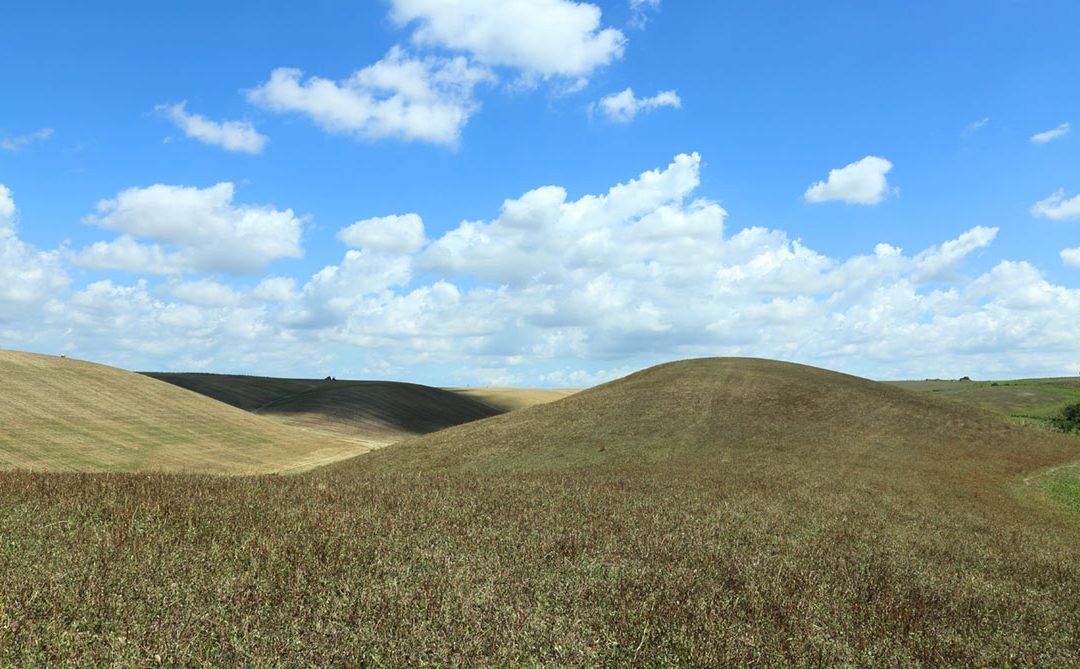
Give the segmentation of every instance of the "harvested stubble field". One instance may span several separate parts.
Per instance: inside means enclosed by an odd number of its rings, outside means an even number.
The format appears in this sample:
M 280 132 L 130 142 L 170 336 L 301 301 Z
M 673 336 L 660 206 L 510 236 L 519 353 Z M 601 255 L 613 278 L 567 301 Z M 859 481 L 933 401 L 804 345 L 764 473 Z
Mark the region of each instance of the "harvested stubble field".
M 153 378 L 188 389 L 233 406 L 262 415 L 276 418 L 289 425 L 384 444 L 394 443 L 405 438 L 501 414 L 507 410 L 475 398 L 449 390 L 402 382 L 380 381 L 282 379 L 252 376 L 182 373 L 147 373 Z
M 242 474 L 302 470 L 365 452 L 381 443 L 362 439 L 342 439 L 329 435 L 307 433 L 147 377 L 110 367 L 67 358 L 0 350 L 0 470 L 16 468 L 40 471 L 162 471 Z
M 1075 666 L 1080 646 L 1080 518 L 1024 477 L 1080 458 L 1080 440 L 1017 426 L 989 412 L 838 374 L 789 364 L 728 359 L 691 361 L 658 367 L 556 402 L 445 430 L 298 476 L 247 477 L 0 473 L 0 665 L 515 666 Z

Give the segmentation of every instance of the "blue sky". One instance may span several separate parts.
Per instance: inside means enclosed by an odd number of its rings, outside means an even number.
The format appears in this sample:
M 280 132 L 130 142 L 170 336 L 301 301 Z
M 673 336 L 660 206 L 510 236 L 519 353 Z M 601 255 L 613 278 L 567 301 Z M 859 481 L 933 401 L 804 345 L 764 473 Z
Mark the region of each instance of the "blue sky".
M 84 3 L 6 2 L 0 27 L 0 306 L 0 347 L 71 355 L 130 368 L 403 379 L 436 384 L 588 385 L 664 360 L 705 355 L 779 357 L 877 378 L 1061 376 L 1080 371 L 1080 142 L 1071 125 L 1080 122 L 1080 6 L 1073 2 L 823 3 L 528 0 Z

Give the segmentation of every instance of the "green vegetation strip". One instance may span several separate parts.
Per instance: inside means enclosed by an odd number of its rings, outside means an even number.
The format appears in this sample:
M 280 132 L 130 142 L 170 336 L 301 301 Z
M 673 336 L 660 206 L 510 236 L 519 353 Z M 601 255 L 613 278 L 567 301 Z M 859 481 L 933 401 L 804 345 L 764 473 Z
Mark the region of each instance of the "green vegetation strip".
M 1039 485 L 1055 499 L 1074 511 L 1080 514 L 1080 461 L 1071 465 L 1059 468 L 1038 479 Z

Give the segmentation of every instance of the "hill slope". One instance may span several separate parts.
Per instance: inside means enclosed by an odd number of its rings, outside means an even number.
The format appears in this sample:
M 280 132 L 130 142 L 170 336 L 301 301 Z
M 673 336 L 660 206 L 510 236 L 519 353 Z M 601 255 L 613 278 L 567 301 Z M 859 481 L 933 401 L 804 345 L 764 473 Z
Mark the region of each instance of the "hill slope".
M 278 416 L 290 424 L 326 430 L 345 435 L 356 435 L 397 441 L 409 435 L 423 434 L 501 414 L 503 411 L 471 398 L 446 390 L 409 383 L 376 381 L 335 381 L 329 386 L 318 387 L 268 404 L 258 409 L 258 414 Z
M 145 375 L 189 390 L 247 411 L 254 411 L 272 402 L 279 401 L 306 391 L 332 385 L 333 381 L 266 377 L 242 375 L 203 373 L 140 372 Z
M 536 406 L 475 425 L 464 425 L 405 444 L 374 459 L 398 466 L 443 467 L 547 470 L 611 463 L 626 465 L 673 462 L 759 469 L 767 456 L 770 466 L 874 469 L 877 474 L 896 473 L 896 468 L 917 468 L 938 477 L 971 481 L 1011 476 L 1080 456 L 1072 440 L 1021 428 L 983 410 L 937 399 L 881 383 L 806 366 L 756 359 L 701 359 L 661 365 L 545 405 Z
M 1080 401 L 1080 377 L 1060 377 L 994 381 L 955 381 L 947 380 L 901 381 L 889 383 L 907 389 L 932 394 L 936 397 L 961 402 L 1013 417 L 1018 422 L 1046 426 L 1050 417 L 1057 415 L 1064 406 Z
M 147 470 L 227 473 L 249 473 L 303 469 L 365 452 L 377 444 L 317 435 L 257 416 L 174 386 L 138 374 L 78 360 L 0 350 L 0 468 L 24 468 L 46 471 L 124 471 Z
M 422 434 L 500 414 L 506 410 L 477 399 L 450 391 L 411 383 L 383 381 L 334 381 L 197 373 L 154 373 L 146 375 L 199 393 L 242 409 L 278 418 L 291 425 L 384 443 L 391 443 L 413 435 Z

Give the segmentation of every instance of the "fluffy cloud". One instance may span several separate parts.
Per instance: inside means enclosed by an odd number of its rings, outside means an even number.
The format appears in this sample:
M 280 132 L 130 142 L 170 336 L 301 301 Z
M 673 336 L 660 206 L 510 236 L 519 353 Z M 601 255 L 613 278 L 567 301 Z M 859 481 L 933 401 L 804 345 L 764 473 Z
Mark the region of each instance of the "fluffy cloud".
M 1066 136 L 1071 133 L 1071 123 L 1065 122 L 1053 129 L 1038 133 L 1031 137 L 1032 143 L 1046 143 Z
M 667 169 L 647 172 L 631 182 L 613 187 L 606 195 L 590 196 L 569 203 L 564 188 L 551 186 L 539 188 L 504 203 L 501 217 L 489 223 L 465 222 L 429 245 L 418 259 L 419 268 L 449 277 L 474 276 L 486 282 L 521 287 L 561 283 L 572 275 L 584 276 L 600 269 L 614 270 L 625 262 L 632 273 L 643 271 L 641 254 L 689 267 L 700 259 L 700 242 L 721 234 L 725 211 L 713 202 L 697 201 L 684 211 L 671 208 L 699 184 L 699 155 L 679 155 Z
M 956 281 L 955 267 L 974 252 L 990 245 L 1000 229 L 977 226 L 954 239 L 926 250 L 915 257 L 915 277 L 922 281 Z
M 233 204 L 234 188 L 232 183 L 221 183 L 205 189 L 177 186 L 161 185 L 125 190 L 114 199 L 101 201 L 97 206 L 98 213 L 87 217 L 86 222 L 121 233 L 120 237 L 110 242 L 98 242 L 72 255 L 72 260 L 80 266 L 92 269 L 118 269 L 141 273 L 162 274 L 177 274 L 185 272 L 222 272 L 237 275 L 256 274 L 274 259 L 301 256 L 300 239 L 302 222 L 289 208 L 281 212 L 271 207 Z M 137 238 L 150 239 L 153 243 L 138 242 Z
M 1075 248 L 1065 249 L 1060 252 L 1060 256 L 1063 262 L 1067 265 L 1080 268 L 1080 247 Z
M 417 214 L 410 214 L 371 218 L 359 221 L 339 231 L 338 238 L 349 246 L 377 251 L 401 254 L 411 253 L 423 246 L 425 240 L 422 220 Z
M 154 108 L 175 123 L 187 136 L 207 144 L 220 146 L 228 151 L 258 154 L 262 152 L 269 139 L 257 131 L 250 122 L 234 121 L 215 122 L 199 114 L 191 114 L 186 111 L 186 101 L 171 105 L 160 105 Z
M 369 139 L 392 138 L 448 144 L 455 144 L 469 118 L 479 107 L 473 95 L 474 87 L 493 78 L 486 68 L 473 65 L 465 58 L 413 58 L 398 47 L 393 47 L 381 61 L 355 72 L 347 79 L 339 82 L 316 77 L 302 81 L 302 71 L 290 68 L 275 69 L 266 83 L 248 92 L 249 101 L 276 112 L 293 112 L 305 114 L 327 131 L 349 134 Z
M 607 96 L 590 106 L 590 113 L 598 112 L 612 122 L 627 123 L 633 120 L 639 112 L 651 110 L 666 106 L 678 109 L 681 105 L 681 101 L 676 92 L 672 90 L 660 92 L 652 97 L 636 98 L 631 88 L 627 88 L 621 92 Z
M 0 183 L 0 239 L 14 234 L 14 227 L 15 205 L 13 197 L 10 190 L 4 185 Z
M 130 285 L 119 285 L 109 279 L 92 283 L 71 295 L 63 304 L 53 303 L 47 311 L 46 321 L 53 329 L 63 331 L 51 342 L 54 349 L 131 369 L 202 369 L 209 365 L 225 370 L 256 370 L 260 367 L 285 371 L 276 361 L 287 358 L 293 366 L 297 359 L 308 358 L 315 366 L 323 357 L 317 348 L 289 338 L 268 325 L 266 306 L 248 301 L 231 301 L 226 305 L 182 301 L 153 290 L 145 279 Z
M 1080 314 L 1080 292 L 1048 284 L 1030 264 L 1004 262 L 972 280 L 963 274 L 966 261 L 992 244 L 998 229 L 978 226 L 912 256 L 884 242 L 871 254 L 843 260 L 828 258 L 775 230 L 748 228 L 726 235 L 726 212 L 714 202 L 693 196 L 699 181 L 700 157 L 682 154 L 664 169 L 647 172 L 602 194 L 570 200 L 563 188 L 546 185 L 504 202 L 499 216 L 491 221 L 465 221 L 415 254 L 385 255 L 377 266 L 341 281 L 345 265 L 361 260 L 347 255 L 344 265 L 329 267 L 292 299 L 309 319 L 304 322 L 332 342 L 384 351 L 402 365 L 466 359 L 477 370 L 531 369 L 549 382 L 590 377 L 565 368 L 568 359 L 653 361 L 691 355 L 754 355 L 794 359 L 869 374 L 909 375 L 948 374 L 961 370 L 1066 364 L 1080 349 L 1055 333 Z M 434 286 L 411 285 L 422 272 L 438 277 Z M 912 340 L 926 343 L 927 357 L 911 350 Z M 368 286 L 359 285 L 359 276 L 383 277 Z M 546 359 L 557 364 L 541 374 Z M 1010 350 L 1008 363 L 995 358 Z
M 440 0 L 392 0 L 391 17 L 400 25 L 417 24 L 412 40 L 418 45 L 435 46 L 468 53 L 486 65 L 512 67 L 540 76 L 585 77 L 595 70 L 621 57 L 626 40 L 622 32 L 612 28 L 601 28 L 601 9 L 594 4 L 564 0 L 462 0 L 451 2 Z
M 1080 194 L 1067 199 L 1064 189 L 1059 189 L 1055 193 L 1032 206 L 1031 211 L 1033 216 L 1047 218 L 1053 220 L 1064 220 L 1080 217 Z
M 10 190 L 4 184 L 0 184 L 0 324 L 19 314 L 23 315 L 34 310 L 45 300 L 60 292 L 68 283 L 58 252 L 41 252 L 33 246 L 20 240 L 16 235 L 16 210 L 14 198 Z
M 668 359 L 707 355 L 746 355 L 794 360 L 879 378 L 979 375 L 986 377 L 1056 374 L 1075 369 L 1080 353 L 1074 330 L 1080 315 L 1080 290 L 1053 284 L 1029 263 L 1003 260 L 976 270 L 998 233 L 995 228 L 956 229 L 939 244 L 911 253 L 883 240 L 862 256 L 832 258 L 774 228 L 731 228 L 731 218 L 717 203 L 698 195 L 702 159 L 693 153 L 599 193 L 570 198 L 564 188 L 547 184 L 505 201 L 492 219 L 464 222 L 426 243 L 420 218 L 407 215 L 362 221 L 341 231 L 344 256 L 305 279 L 270 275 L 249 288 L 213 280 L 118 283 L 99 280 L 62 301 L 52 299 L 32 330 L 52 333 L 67 352 L 133 368 L 206 368 L 257 373 L 389 377 L 444 384 L 478 383 L 495 379 L 581 385 Z M 1062 252 L 1063 261 L 1077 260 L 1080 249 Z
M 19 151 L 33 143 L 39 141 L 43 141 L 50 138 L 54 133 L 53 128 L 44 128 L 35 132 L 25 135 L 9 138 L 0 138 L 0 150 L 11 151 Z
M 809 202 L 816 203 L 839 200 L 849 203 L 871 205 L 880 203 L 889 192 L 886 175 L 893 167 L 892 163 L 886 159 L 874 156 L 867 156 L 862 159 L 847 165 L 842 168 L 830 170 L 827 181 L 818 181 L 807 189 L 803 197 Z
M 239 295 L 228 285 L 209 279 L 203 279 L 198 281 L 182 282 L 177 281 L 170 284 L 167 288 L 169 294 L 182 302 L 199 306 L 218 307 L 227 307 L 237 304 L 240 299 Z
M 0 320 L 17 307 L 19 311 L 38 306 L 40 302 L 59 293 L 67 285 L 68 280 L 57 252 L 43 252 L 13 236 L 0 239 Z

